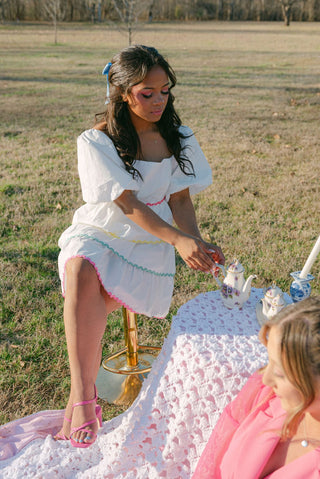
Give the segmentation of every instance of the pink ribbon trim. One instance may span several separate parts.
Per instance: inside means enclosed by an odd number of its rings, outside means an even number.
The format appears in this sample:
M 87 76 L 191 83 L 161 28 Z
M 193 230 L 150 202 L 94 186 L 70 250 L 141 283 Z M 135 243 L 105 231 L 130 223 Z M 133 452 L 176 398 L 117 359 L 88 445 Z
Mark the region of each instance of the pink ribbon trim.
M 146 203 L 147 206 L 155 206 L 161 204 L 165 199 L 165 197 L 162 197 L 164 198 L 159 201 L 155 203 Z

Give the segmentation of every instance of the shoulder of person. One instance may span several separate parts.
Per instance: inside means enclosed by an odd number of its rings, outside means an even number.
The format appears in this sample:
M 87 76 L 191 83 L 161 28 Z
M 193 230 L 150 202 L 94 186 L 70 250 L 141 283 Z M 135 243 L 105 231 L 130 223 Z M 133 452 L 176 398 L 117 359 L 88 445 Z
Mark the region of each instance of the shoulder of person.
M 187 146 L 194 147 L 194 148 L 198 147 L 198 142 L 193 130 L 190 127 L 183 125 L 179 127 L 179 131 L 182 136 L 181 141 L 182 146 Z
M 91 128 L 91 129 L 86 130 L 79 135 L 78 138 L 78 143 L 85 142 L 89 144 L 105 146 L 110 146 L 114 147 L 112 140 L 102 131 L 95 128 Z
M 194 136 L 194 134 L 191 128 L 185 125 L 181 125 L 179 128 L 179 132 L 184 136 L 187 138 L 190 137 Z
M 78 152 L 82 152 L 91 151 L 95 151 L 100 154 L 105 155 L 109 157 L 115 159 L 119 159 L 118 154 L 113 142 L 104 132 L 95 128 L 90 129 L 86 130 L 78 136 L 77 143 Z
M 202 151 L 198 141 L 193 131 L 190 127 L 186 126 L 183 126 L 179 127 L 179 132 L 184 136 L 181 140 L 181 146 L 184 147 L 191 149 L 194 153 L 200 153 L 200 150 L 202 155 Z

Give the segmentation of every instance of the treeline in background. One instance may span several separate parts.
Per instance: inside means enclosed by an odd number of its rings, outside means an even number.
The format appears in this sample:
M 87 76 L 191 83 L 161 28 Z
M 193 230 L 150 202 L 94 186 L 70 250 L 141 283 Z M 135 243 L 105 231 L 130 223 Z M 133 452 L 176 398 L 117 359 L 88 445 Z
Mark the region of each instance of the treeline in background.
M 255 21 L 284 21 L 288 26 L 293 21 L 320 21 L 320 0 L 93 0 L 0 0 L 0 21 L 4 22 L 21 21 L 51 21 L 53 14 L 58 21 L 73 22 L 88 22 L 124 21 L 130 17 L 136 21 L 188 21 L 192 20 Z

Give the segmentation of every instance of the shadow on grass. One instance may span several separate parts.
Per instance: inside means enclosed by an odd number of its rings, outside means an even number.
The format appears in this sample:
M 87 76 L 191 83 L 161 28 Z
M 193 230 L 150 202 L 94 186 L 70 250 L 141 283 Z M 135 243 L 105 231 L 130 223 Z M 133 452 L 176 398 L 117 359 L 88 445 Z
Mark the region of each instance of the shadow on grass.
M 48 276 L 47 275 L 52 277 L 57 274 L 56 266 L 58 258 L 58 255 L 60 250 L 58 246 L 46 247 L 39 246 L 38 249 L 34 249 L 36 246 L 28 246 L 27 248 L 19 250 L 11 250 L 7 251 L 2 249 L 0 253 L 0 257 L 7 261 L 11 263 L 16 263 L 16 265 L 20 270 L 25 268 L 23 267 L 27 265 L 30 266 L 39 272 L 43 276 Z M 53 263 L 55 267 L 55 270 L 47 267 Z

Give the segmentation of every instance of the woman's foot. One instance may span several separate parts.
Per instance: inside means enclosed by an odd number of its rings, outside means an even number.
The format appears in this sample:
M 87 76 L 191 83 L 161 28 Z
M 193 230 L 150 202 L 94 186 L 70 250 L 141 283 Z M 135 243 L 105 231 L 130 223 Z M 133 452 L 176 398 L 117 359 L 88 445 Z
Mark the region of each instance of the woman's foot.
M 71 444 L 75 447 L 88 447 L 96 440 L 98 428 L 102 425 L 102 414 L 101 407 L 96 404 L 97 397 L 96 388 L 94 390 L 94 398 L 82 401 L 76 401 L 72 406 L 72 421 L 70 435 Z
M 71 397 L 70 397 L 66 408 L 62 427 L 59 431 L 54 437 L 55 440 L 69 440 L 70 438 L 71 426 L 73 422 L 73 428 L 77 429 L 76 423 L 82 425 L 88 421 L 87 417 L 92 417 L 96 416 L 95 423 L 97 422 L 97 427 L 92 423 L 91 427 L 89 426 L 85 428 L 93 432 L 92 436 L 95 437 L 99 424 L 101 427 L 102 419 L 102 411 L 100 406 L 96 402 L 97 398 L 96 389 L 95 390 L 94 404 L 92 399 L 88 402 L 91 404 L 86 404 L 81 407 L 86 409 L 81 413 L 83 414 L 78 414 L 80 411 L 73 410 Z M 82 431 L 77 434 L 73 432 L 73 439 L 76 441 L 92 442 L 90 435 L 84 440 L 87 434 Z M 94 408 L 90 407 L 93 402 Z M 94 412 L 91 412 L 93 408 Z M 96 420 L 97 418 L 98 422 Z
M 55 440 L 69 440 L 70 436 L 71 425 L 72 419 L 72 408 L 70 400 L 70 398 L 66 408 L 62 427 L 59 431 L 54 437 Z

